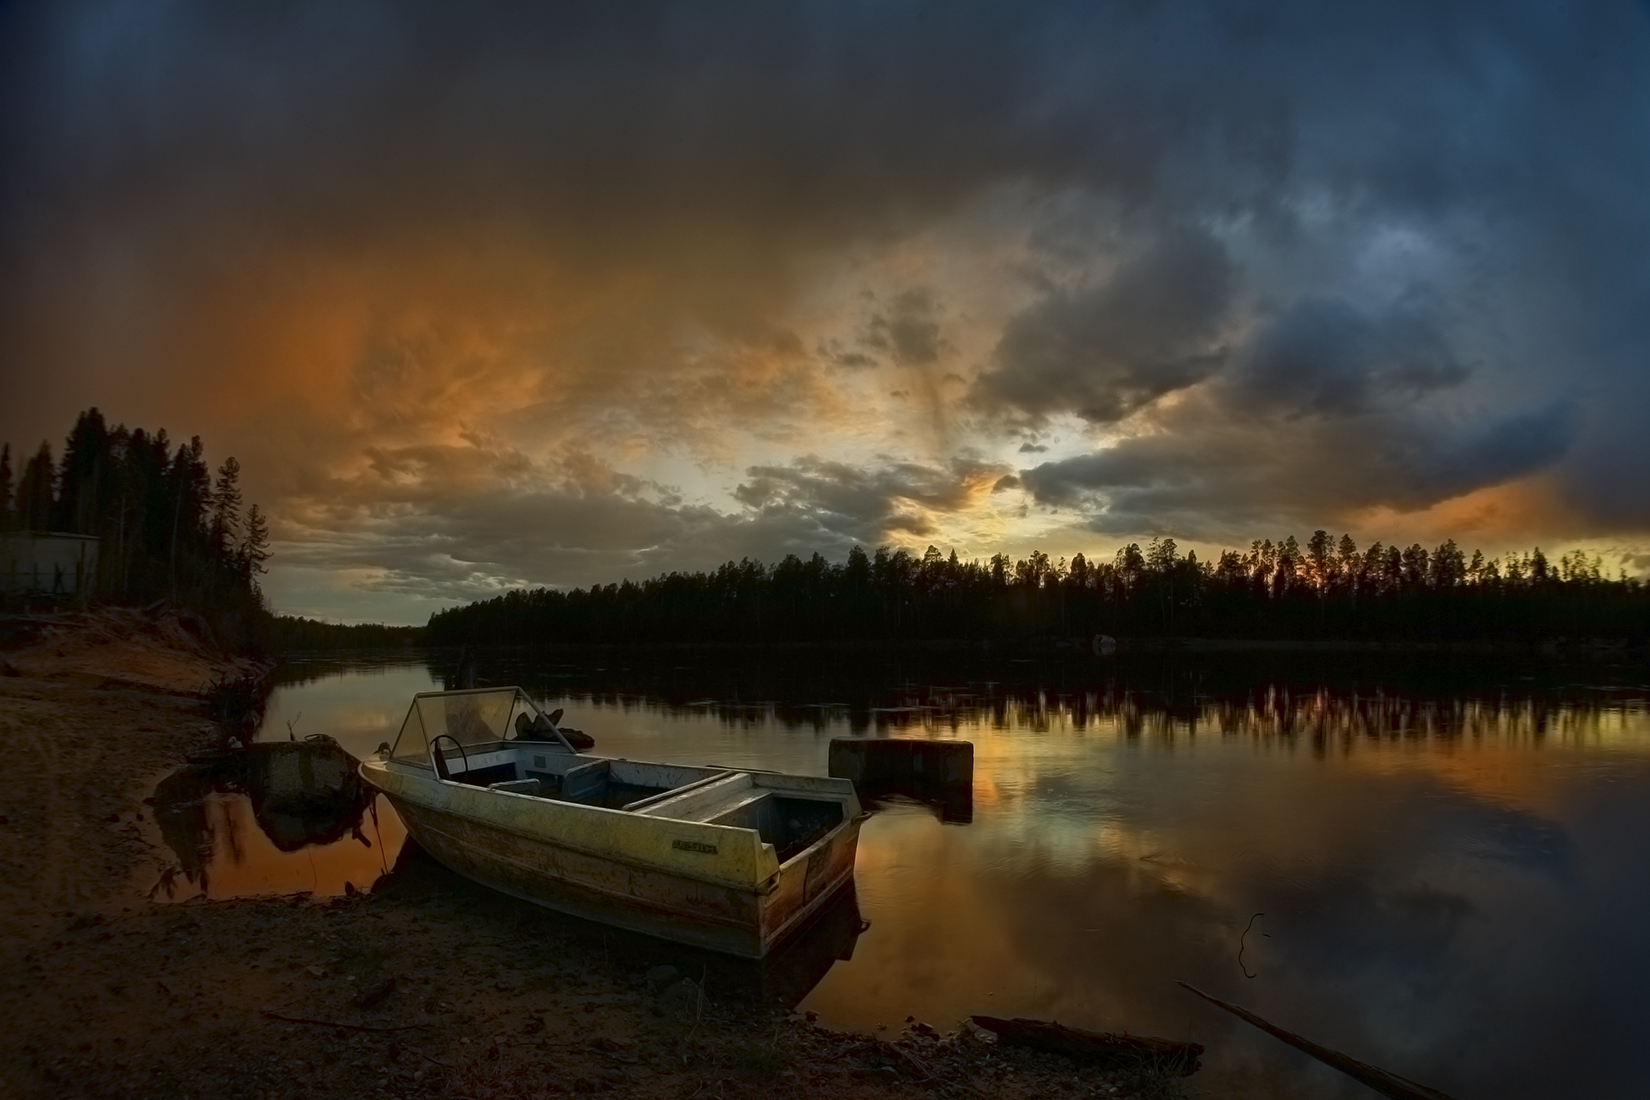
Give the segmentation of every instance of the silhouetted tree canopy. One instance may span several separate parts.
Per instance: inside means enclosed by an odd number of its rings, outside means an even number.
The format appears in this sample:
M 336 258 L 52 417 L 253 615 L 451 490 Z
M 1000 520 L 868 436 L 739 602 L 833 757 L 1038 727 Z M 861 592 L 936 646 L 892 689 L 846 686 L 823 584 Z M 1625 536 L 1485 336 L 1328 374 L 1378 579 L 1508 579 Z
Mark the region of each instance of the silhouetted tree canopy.
M 1040 550 L 1017 562 L 1001 554 L 967 563 L 932 546 L 919 558 L 902 549 L 852 550 L 845 564 L 791 555 L 772 566 L 746 558 L 709 572 L 674 572 L 649 579 L 567 590 L 522 590 L 432 615 L 427 638 L 436 645 L 577 642 L 723 642 L 934 639 L 975 640 L 1088 635 L 1463 641 L 1491 641 L 1562 635 L 1642 637 L 1650 610 L 1646 586 L 1636 579 L 1603 577 L 1600 560 L 1575 551 L 1552 566 L 1539 549 L 1503 560 L 1464 555 L 1452 539 L 1434 549 L 1373 545 L 1360 554 L 1353 539 L 1319 530 L 1302 547 L 1294 536 L 1253 542 L 1247 551 L 1227 550 L 1208 563 L 1181 553 L 1172 538 L 1122 547 L 1108 563 L 1079 556 L 1053 561 Z
M 424 629 L 373 625 L 347 626 L 269 614 L 258 581 L 270 557 L 268 520 L 256 503 L 242 512 L 241 467 L 232 455 L 212 475 L 200 437 L 174 447 L 164 430 L 109 428 L 97 407 L 80 414 L 64 445 L 61 462 L 53 461 L 49 442 L 43 442 L 15 483 L 10 443 L 0 445 L 0 532 L 95 534 L 100 542 L 94 598 L 100 601 L 143 604 L 162 599 L 205 615 L 226 645 L 280 650 L 401 647 L 418 642 Z
M 118 426 L 110 430 L 98 408 L 81 413 L 65 441 L 61 461 L 54 463 L 47 441 L 26 464 L 13 500 L 9 443 L 0 450 L 0 529 L 95 535 L 100 540 L 94 598 L 106 601 L 143 604 L 160 598 L 207 614 L 231 644 L 250 642 L 268 617 L 256 579 L 267 557 L 268 530 L 256 506 L 242 519 L 239 466 L 232 456 L 221 465 L 214 485 L 199 436 L 174 448 L 165 432 Z

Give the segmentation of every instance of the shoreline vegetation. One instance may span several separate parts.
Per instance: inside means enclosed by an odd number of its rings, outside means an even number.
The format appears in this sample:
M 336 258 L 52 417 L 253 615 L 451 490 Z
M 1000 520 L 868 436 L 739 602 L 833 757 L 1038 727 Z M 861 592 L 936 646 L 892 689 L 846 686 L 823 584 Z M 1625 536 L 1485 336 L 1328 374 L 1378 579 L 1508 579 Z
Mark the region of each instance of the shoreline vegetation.
M 79 603 L 185 610 L 206 623 L 214 640 L 230 650 L 262 652 L 270 616 L 258 583 L 270 556 L 268 520 L 255 503 L 243 513 L 239 463 L 232 455 L 219 465 L 214 478 L 199 435 L 174 447 L 166 432 L 109 425 L 95 406 L 79 415 L 56 463 L 45 440 L 21 468 L 15 484 L 11 444 L 0 445 L 0 535 L 14 533 L 92 535 L 98 539 L 97 569 Z M 10 600 L 24 603 L 20 593 Z
M 1038 550 L 1016 562 L 1003 555 L 968 563 L 931 545 L 921 557 L 884 546 L 871 555 L 856 546 L 843 564 L 791 555 L 773 567 L 747 558 L 710 572 L 682 573 L 573 590 L 518 590 L 432 615 L 422 637 L 431 646 L 728 644 L 742 646 L 899 644 L 906 645 L 1018 644 L 1041 648 L 1083 644 L 1097 634 L 1138 649 L 1378 649 L 1431 647 L 1471 651 L 1503 646 L 1554 646 L 1585 638 L 1588 645 L 1643 644 L 1650 621 L 1650 586 L 1633 577 L 1605 578 L 1599 559 L 1576 551 L 1552 562 L 1538 549 L 1502 560 L 1464 554 L 1452 539 L 1433 550 L 1373 544 L 1361 553 L 1349 535 L 1336 540 L 1320 529 L 1301 547 L 1292 535 L 1278 544 L 1258 539 L 1246 553 L 1225 550 L 1214 563 L 1180 555 L 1173 539 L 1154 540 L 1145 551 L 1132 542 L 1103 564 L 1081 556 L 1053 561 Z

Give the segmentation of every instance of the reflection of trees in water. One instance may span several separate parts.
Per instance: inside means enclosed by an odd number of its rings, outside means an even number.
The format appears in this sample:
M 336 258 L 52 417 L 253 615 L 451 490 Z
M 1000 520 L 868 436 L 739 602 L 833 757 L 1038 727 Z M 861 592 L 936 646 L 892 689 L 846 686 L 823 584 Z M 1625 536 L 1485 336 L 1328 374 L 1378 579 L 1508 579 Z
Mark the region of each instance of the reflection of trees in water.
M 176 896 L 180 881 L 195 887 L 201 895 L 209 894 L 213 869 L 223 863 L 240 867 L 248 860 L 248 841 L 235 806 L 245 798 L 259 829 L 278 851 L 289 852 L 334 843 L 350 835 L 371 846 L 360 829 L 373 796 L 354 773 L 356 761 L 331 741 L 252 745 L 244 752 L 224 752 L 181 768 L 159 781 L 152 799 L 157 826 L 177 861 L 164 869 L 149 896 Z
M 1032 732 L 1113 727 L 1128 737 L 1167 739 L 1212 735 L 1301 742 L 1321 747 L 1371 741 L 1456 740 L 1490 736 L 1534 742 L 1597 737 L 1615 717 L 1644 706 L 1643 671 L 1456 659 L 1301 654 L 1176 656 L 1102 661 L 1078 656 L 1033 661 L 965 654 L 824 653 L 761 658 L 711 651 L 667 654 L 609 653 L 596 662 L 573 663 L 521 650 L 489 655 L 478 673 L 486 683 L 520 683 L 542 699 L 570 699 L 575 705 L 648 710 L 675 717 L 711 716 L 731 727 L 776 723 L 788 729 L 826 730 L 846 721 L 855 733 L 955 735 L 980 725 Z
M 1172 738 L 1208 735 L 1322 743 L 1364 741 L 1431 741 L 1487 737 L 1538 742 L 1548 738 L 1569 739 L 1595 736 L 1603 730 L 1606 716 L 1623 713 L 1620 704 L 1586 698 L 1562 699 L 1543 695 L 1433 698 L 1378 692 L 1319 690 L 1301 693 L 1266 684 L 1240 698 L 1199 696 L 1189 702 L 1126 689 L 1074 693 L 1053 699 L 1031 694 L 1010 698 L 970 716 L 991 725 L 1036 731 L 1067 725 L 1078 731 L 1109 724 L 1130 738 Z M 941 717 L 961 717 L 960 710 Z
M 364 652 L 353 656 L 285 654 L 271 679 L 273 687 L 296 687 L 343 675 L 384 675 L 395 669 L 410 667 L 426 667 L 430 656 L 421 650 L 397 650 L 392 652 Z

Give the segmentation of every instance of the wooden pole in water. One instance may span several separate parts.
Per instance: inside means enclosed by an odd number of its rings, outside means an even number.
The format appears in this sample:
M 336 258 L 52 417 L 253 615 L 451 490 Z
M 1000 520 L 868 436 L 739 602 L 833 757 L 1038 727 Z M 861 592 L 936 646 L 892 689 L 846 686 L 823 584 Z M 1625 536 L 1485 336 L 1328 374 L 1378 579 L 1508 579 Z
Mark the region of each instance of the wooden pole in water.
M 1392 1100 L 1453 1100 L 1446 1094 L 1362 1062 L 1275 1025 L 1239 1006 L 1219 999 L 1183 981 L 1177 981 L 1181 987 L 1362 1083 Z

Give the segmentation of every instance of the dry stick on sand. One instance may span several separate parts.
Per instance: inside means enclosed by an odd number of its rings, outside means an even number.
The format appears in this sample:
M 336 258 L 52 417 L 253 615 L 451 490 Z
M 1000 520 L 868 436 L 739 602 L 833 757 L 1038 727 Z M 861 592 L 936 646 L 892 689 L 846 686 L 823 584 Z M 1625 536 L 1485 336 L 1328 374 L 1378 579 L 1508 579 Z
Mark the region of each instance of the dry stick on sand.
M 409 1030 L 428 1030 L 426 1025 L 407 1025 L 391 1027 L 377 1027 L 289 1016 L 266 1010 L 262 1012 L 265 1017 L 285 1022 L 343 1029 L 362 1032 L 377 1033 L 386 1033 Z
M 1271 1023 L 1241 1007 L 1214 997 L 1183 981 L 1178 981 L 1181 987 L 1349 1076 L 1392 1100 L 1452 1100 L 1446 1094 L 1388 1072 L 1321 1045 Z

